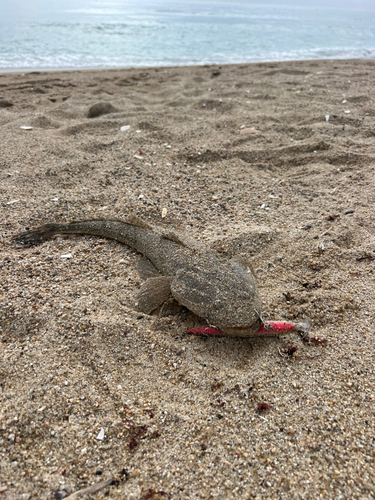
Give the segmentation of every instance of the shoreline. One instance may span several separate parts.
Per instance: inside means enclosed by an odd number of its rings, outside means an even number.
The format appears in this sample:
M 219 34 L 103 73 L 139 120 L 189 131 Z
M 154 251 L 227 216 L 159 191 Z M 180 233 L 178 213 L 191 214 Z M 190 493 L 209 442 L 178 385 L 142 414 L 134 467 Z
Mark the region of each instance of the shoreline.
M 100 72 L 104 71 L 139 70 L 170 68 L 193 68 L 217 66 L 230 66 L 247 65 L 276 63 L 302 63 L 312 61 L 310 62 L 337 61 L 375 61 L 375 57 L 371 58 L 337 58 L 309 59 L 303 59 L 271 60 L 244 62 L 222 63 L 210 63 L 175 65 L 140 66 L 118 67 L 86 67 L 38 68 L 15 68 L 10 69 L 0 68 L 0 74 L 27 74 L 34 73 L 69 72 L 67 73 L 79 72 L 96 71 Z
M 97 496 L 114 500 L 164 497 L 180 500 L 275 500 L 331 498 L 370 499 L 375 486 L 374 451 L 374 338 L 375 306 L 373 290 L 375 243 L 375 201 L 373 189 L 375 110 L 375 61 L 355 59 L 293 61 L 223 65 L 13 73 L 0 74 L 0 123 L 2 138 L 0 153 L 0 377 L 0 452 L 2 456 L 1 490 L 8 500 L 61 498 L 100 482 L 118 481 Z M 238 258 L 256 274 L 263 318 L 291 322 L 311 319 L 311 336 L 328 340 L 326 345 L 307 344 L 294 332 L 270 338 L 213 338 L 188 335 L 186 330 L 206 323 L 172 301 L 150 315 L 137 311 L 137 295 L 143 283 L 137 271 L 138 253 L 118 242 L 92 236 L 58 237 L 31 248 L 15 248 L 11 237 L 46 223 L 90 219 L 122 219 L 133 213 L 167 232 L 174 229 L 202 242 L 224 259 Z

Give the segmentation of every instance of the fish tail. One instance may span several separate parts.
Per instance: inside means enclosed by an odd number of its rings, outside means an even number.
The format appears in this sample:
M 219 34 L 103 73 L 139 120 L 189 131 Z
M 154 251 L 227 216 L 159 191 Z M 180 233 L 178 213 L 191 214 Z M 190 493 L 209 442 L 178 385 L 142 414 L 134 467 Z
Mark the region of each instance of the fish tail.
M 30 246 L 41 243 L 51 238 L 55 235 L 60 233 L 69 232 L 64 229 L 70 224 L 62 224 L 50 223 L 39 227 L 33 230 L 27 231 L 16 236 L 12 240 L 14 244 L 18 247 L 25 247 Z
M 81 234 L 94 235 L 116 240 L 126 244 L 142 253 L 147 249 L 147 243 L 155 234 L 147 222 L 134 216 L 131 216 L 124 221 L 114 220 L 103 220 L 99 219 L 76 221 L 68 223 L 50 223 L 18 235 L 12 239 L 17 247 L 26 247 L 41 243 L 51 238 L 57 234 Z M 147 230 L 147 238 L 142 237 Z

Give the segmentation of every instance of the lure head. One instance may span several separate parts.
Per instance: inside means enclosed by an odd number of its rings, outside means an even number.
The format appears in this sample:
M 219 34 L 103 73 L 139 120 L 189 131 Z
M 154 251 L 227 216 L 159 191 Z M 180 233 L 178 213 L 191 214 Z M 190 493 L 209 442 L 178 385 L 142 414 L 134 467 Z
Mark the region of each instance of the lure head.
M 310 320 L 306 318 L 300 322 L 295 324 L 294 327 L 294 331 L 296 331 L 300 332 L 303 339 L 307 339 L 307 341 L 309 337 L 309 333 L 311 328 L 311 324 Z

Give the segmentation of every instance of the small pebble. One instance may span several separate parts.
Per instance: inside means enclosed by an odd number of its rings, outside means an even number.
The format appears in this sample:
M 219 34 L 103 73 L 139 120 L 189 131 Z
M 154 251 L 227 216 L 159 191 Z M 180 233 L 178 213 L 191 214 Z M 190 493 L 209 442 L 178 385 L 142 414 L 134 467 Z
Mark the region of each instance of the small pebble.
M 99 433 L 96 439 L 99 440 L 103 440 L 104 438 L 104 428 L 101 428 Z
M 105 102 L 101 102 L 95 104 L 89 108 L 88 113 L 88 118 L 92 118 L 111 113 L 116 112 L 117 110 L 111 103 Z
M 13 106 L 14 105 L 10 102 L 6 100 L 2 99 L 0 99 L 0 108 L 9 108 Z
M 252 127 L 253 128 L 245 128 L 240 131 L 240 135 L 245 135 L 256 134 L 261 133 L 258 130 Z

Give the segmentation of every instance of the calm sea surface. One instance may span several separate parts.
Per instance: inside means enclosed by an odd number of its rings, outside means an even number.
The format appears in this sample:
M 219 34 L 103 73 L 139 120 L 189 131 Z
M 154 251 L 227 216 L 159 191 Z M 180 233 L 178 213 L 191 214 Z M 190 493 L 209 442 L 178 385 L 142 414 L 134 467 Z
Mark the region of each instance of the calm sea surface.
M 375 58 L 375 11 L 288 6 L 276 6 L 225 1 L 147 0 L 129 1 L 121 0 L 0 0 L 0 70 L 44 68 L 86 68 L 201 64 L 332 58 Z

